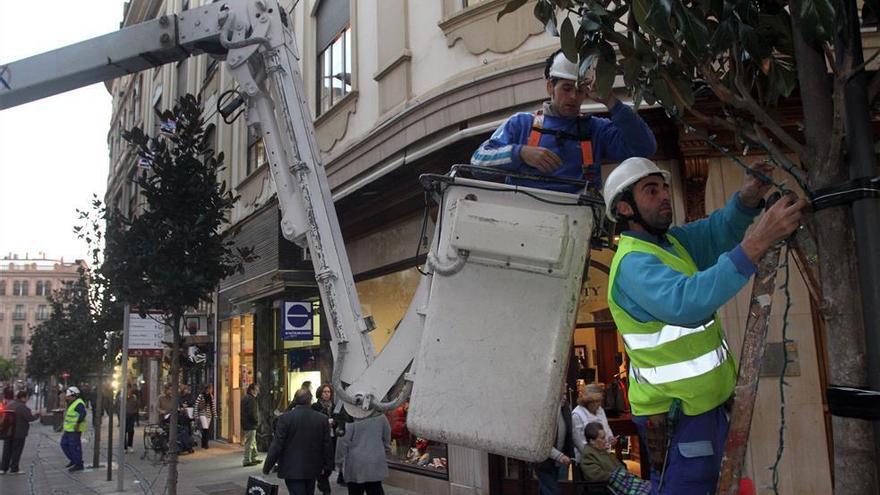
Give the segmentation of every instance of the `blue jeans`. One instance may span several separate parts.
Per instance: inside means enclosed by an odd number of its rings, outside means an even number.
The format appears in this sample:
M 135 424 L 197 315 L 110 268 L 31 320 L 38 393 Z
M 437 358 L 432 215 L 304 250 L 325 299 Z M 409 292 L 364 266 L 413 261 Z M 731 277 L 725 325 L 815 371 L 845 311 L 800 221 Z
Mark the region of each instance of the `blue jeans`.
M 561 495 L 561 488 L 559 482 L 558 472 L 547 471 L 538 469 L 537 473 L 539 485 L 539 491 L 540 495 Z
M 83 466 L 81 443 L 81 432 L 64 432 L 61 439 L 61 448 L 65 455 L 74 466 L 79 467 Z
M 695 416 L 681 415 L 675 428 L 667 456 L 666 468 L 661 493 L 660 490 L 660 473 L 651 468 L 652 494 L 657 495 L 703 495 L 715 493 L 729 425 L 729 421 L 723 404 L 705 413 Z M 647 446 L 646 433 L 647 416 L 633 416 L 632 418 L 637 427 L 641 441 Z

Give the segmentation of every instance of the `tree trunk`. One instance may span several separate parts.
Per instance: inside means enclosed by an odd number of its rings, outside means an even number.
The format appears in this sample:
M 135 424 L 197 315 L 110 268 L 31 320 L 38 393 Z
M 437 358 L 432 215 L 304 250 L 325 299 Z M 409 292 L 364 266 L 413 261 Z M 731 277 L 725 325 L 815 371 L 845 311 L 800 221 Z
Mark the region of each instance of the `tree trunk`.
M 180 324 L 182 311 L 174 310 L 170 323 L 172 328 L 173 340 L 171 358 L 171 380 L 172 394 L 174 398 L 174 405 L 169 424 L 169 455 L 167 485 L 167 491 L 168 495 L 177 495 L 178 467 L 178 447 L 177 443 L 178 413 L 180 403 L 179 386 L 179 361 L 180 339 Z
M 818 259 L 821 294 L 820 311 L 826 326 L 831 382 L 836 385 L 861 386 L 867 383 L 867 368 L 860 292 L 854 243 L 851 210 L 847 207 L 835 207 L 815 212 L 808 224 L 817 240 Z M 797 2 L 791 2 L 794 44 L 803 109 L 806 156 L 800 157 L 809 174 L 809 183 L 813 190 L 848 179 L 848 174 L 841 156 L 828 156 L 837 143 L 831 142 L 835 120 L 843 118 L 840 113 L 836 114 L 831 97 L 833 90 L 830 77 L 816 77 L 826 73 L 826 62 L 823 52 L 807 43 L 802 34 L 800 13 Z M 874 456 L 874 433 L 871 423 L 857 419 L 834 417 L 832 423 L 834 468 L 833 475 L 835 493 L 849 495 L 873 495 L 877 493 Z

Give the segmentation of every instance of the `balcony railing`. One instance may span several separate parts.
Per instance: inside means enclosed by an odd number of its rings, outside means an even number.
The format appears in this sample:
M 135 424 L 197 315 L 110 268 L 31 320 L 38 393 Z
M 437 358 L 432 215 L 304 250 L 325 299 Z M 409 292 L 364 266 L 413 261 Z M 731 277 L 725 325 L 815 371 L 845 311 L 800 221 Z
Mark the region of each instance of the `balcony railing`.
M 25 338 L 22 336 L 13 336 L 11 339 L 11 343 L 14 345 L 18 344 L 20 345 L 25 343 Z

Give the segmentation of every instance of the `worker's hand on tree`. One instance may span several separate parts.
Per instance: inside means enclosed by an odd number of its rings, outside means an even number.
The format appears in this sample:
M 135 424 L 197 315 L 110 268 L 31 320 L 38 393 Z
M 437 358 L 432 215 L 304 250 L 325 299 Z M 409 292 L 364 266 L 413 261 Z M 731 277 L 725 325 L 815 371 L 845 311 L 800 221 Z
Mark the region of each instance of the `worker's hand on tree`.
M 542 173 L 549 174 L 558 168 L 562 163 L 560 157 L 553 152 L 545 148 L 525 145 L 520 148 L 520 158 L 527 164 L 537 169 Z
M 798 199 L 792 195 L 788 195 L 781 198 L 761 216 L 755 226 L 746 236 L 741 244 L 745 253 L 753 263 L 757 262 L 766 251 L 777 242 L 786 238 L 799 227 L 802 216 L 802 211 L 807 203 L 802 199 Z
M 760 202 L 767 193 L 772 185 L 769 181 L 762 180 L 759 175 L 750 172 L 754 171 L 768 177 L 772 177 L 774 166 L 769 163 L 759 163 L 753 165 L 745 177 L 740 192 L 739 198 L 743 205 L 749 208 L 755 208 L 759 206 Z

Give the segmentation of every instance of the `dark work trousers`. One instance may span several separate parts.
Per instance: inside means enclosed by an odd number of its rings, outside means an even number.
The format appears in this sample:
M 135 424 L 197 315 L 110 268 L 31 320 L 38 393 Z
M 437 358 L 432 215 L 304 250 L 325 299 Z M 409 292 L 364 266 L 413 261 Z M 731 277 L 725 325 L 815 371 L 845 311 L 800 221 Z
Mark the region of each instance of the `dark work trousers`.
M 314 495 L 316 482 L 314 479 L 284 479 L 286 486 L 290 495 Z
M 81 432 L 64 432 L 61 439 L 61 448 L 65 455 L 75 467 L 82 467 L 83 465 L 81 442 Z
M 681 415 L 676 425 L 669 449 L 666 470 L 661 492 L 660 485 L 660 473 L 651 469 L 652 494 L 657 495 L 700 494 L 715 493 L 720 467 L 729 426 L 726 408 L 722 405 L 704 413 L 694 416 Z M 636 424 L 641 440 L 646 446 L 646 428 L 647 416 L 632 416 L 632 420 Z
M 356 483 L 348 482 L 347 485 L 349 495 L 384 495 L 382 483 L 377 481 L 377 482 Z
M 14 438 L 4 440 L 2 458 L 2 462 L 0 462 L 0 471 L 9 471 L 14 473 L 19 471 L 19 464 L 26 438 Z
M 137 417 L 137 413 L 132 414 L 126 414 L 126 441 L 125 446 L 128 448 L 133 448 L 133 444 L 135 423 Z

